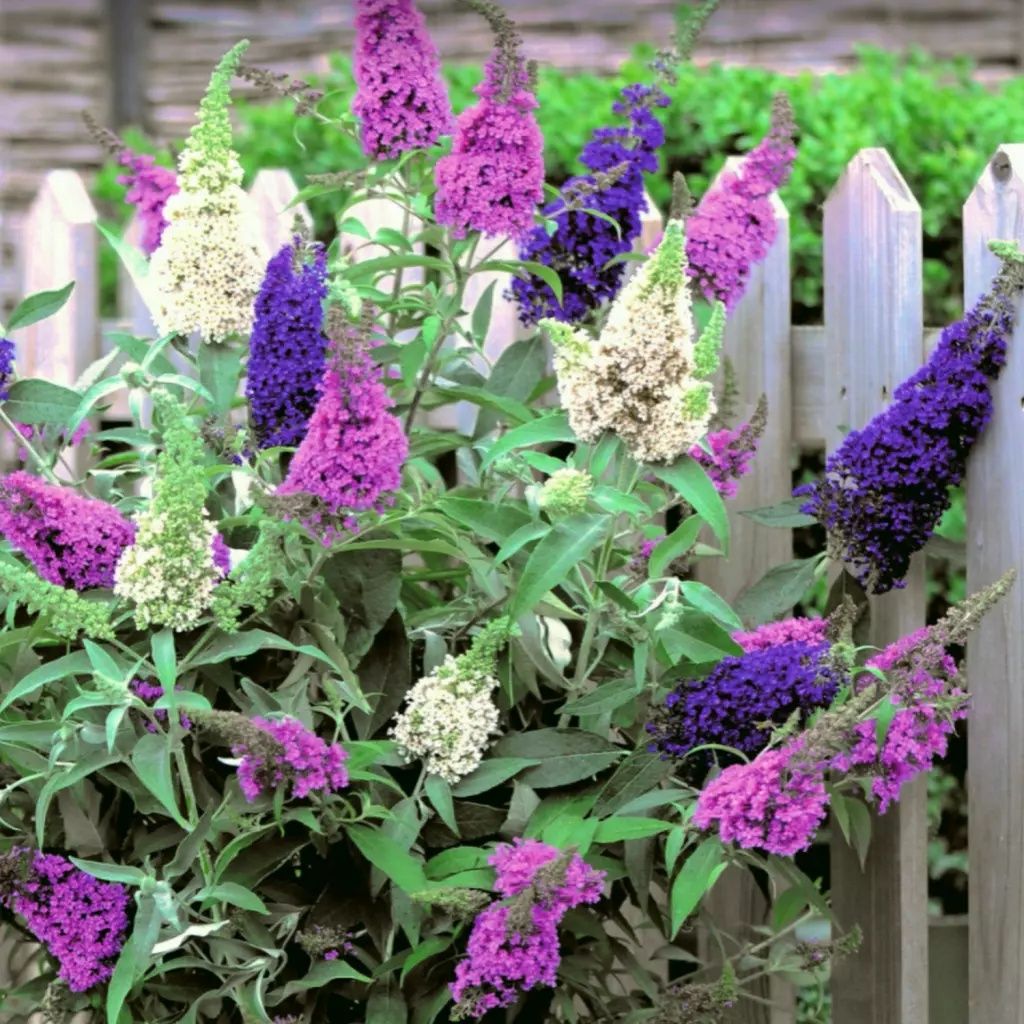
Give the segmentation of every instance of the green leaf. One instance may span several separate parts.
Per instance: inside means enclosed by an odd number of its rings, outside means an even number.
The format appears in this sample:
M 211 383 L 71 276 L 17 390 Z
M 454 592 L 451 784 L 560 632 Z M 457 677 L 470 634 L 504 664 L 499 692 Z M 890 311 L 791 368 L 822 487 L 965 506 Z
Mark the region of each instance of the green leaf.
M 473 772 L 459 781 L 452 789 L 453 795 L 460 798 L 472 796 L 486 792 L 511 779 L 525 769 L 541 763 L 539 758 L 496 757 L 487 759 Z
M 456 820 L 451 787 L 444 779 L 436 775 L 429 775 L 426 780 L 424 789 L 428 798 L 442 820 L 449 829 L 458 836 L 459 832 Z
M 657 544 L 652 551 L 648 564 L 648 576 L 653 579 L 663 576 L 671 562 L 689 552 L 696 542 L 702 526 L 702 519 L 697 515 L 691 515 L 680 524 L 676 529 Z
M 735 601 L 735 610 L 747 626 L 755 626 L 771 621 L 789 611 L 805 594 L 813 582 L 820 556 L 807 559 L 795 560 L 772 568 L 758 581 L 745 589 Z
M 149 290 L 148 281 L 149 264 L 140 250 L 126 241 L 103 224 L 97 223 L 97 228 L 114 250 L 119 260 L 129 275 L 139 294 L 145 298 Z
M 610 520 L 607 515 L 578 514 L 561 521 L 545 535 L 530 554 L 520 578 L 514 588 L 508 613 L 514 620 L 534 608 L 547 593 L 563 581 L 575 565 L 582 561 L 604 537 Z
M 348 834 L 365 858 L 372 864 L 379 869 L 400 888 L 407 892 L 412 893 L 428 889 L 430 885 L 424 873 L 422 863 L 397 845 L 394 841 L 378 831 L 364 825 L 355 824 L 348 826 Z
M 471 318 L 471 332 L 475 340 L 482 346 L 488 332 L 492 315 L 493 302 L 497 281 L 492 281 L 485 289 L 473 308 Z
M 807 498 L 797 497 L 787 499 L 774 505 L 750 510 L 741 510 L 740 514 L 760 525 L 779 528 L 794 528 L 812 525 L 817 522 L 816 518 L 800 511 L 801 506 L 806 503 Z
M 76 651 L 38 667 L 22 678 L 4 698 L 0 705 L 0 711 L 6 710 L 13 703 L 33 694 L 48 683 L 60 680 L 66 680 L 77 674 L 89 674 L 92 668 L 88 655 L 85 651 Z
M 237 393 L 243 353 L 242 349 L 228 344 L 204 344 L 199 347 L 197 359 L 199 379 L 212 398 L 212 410 L 220 417 L 226 417 L 231 408 Z
M 728 517 L 722 498 L 705 471 L 693 458 L 686 456 L 670 467 L 651 466 L 650 471 L 677 492 L 711 528 L 721 544 L 724 553 L 728 555 L 729 537 Z
M 27 297 L 19 303 L 12 312 L 6 326 L 7 331 L 11 332 L 38 322 L 55 314 L 67 303 L 76 283 L 72 281 L 62 288 L 54 290 L 35 293 Z
M 134 944 L 129 941 L 122 948 L 108 985 L 106 1000 L 106 1020 L 112 1024 L 117 1024 L 128 996 L 134 986 L 137 974 L 137 964 Z M 129 1013 L 128 1020 L 132 1019 Z
M 151 638 L 151 651 L 159 682 L 166 690 L 173 687 L 177 678 L 177 663 L 175 649 L 175 639 L 173 631 L 168 628 L 155 633 Z
M 722 623 L 731 630 L 742 630 L 743 624 L 739 617 L 726 601 L 705 584 L 691 580 L 681 582 L 680 588 L 686 600 L 691 604 L 712 618 Z
M 451 937 L 432 936 L 412 949 L 403 962 L 399 980 L 400 984 L 404 983 L 406 977 L 415 967 L 446 949 L 451 945 L 453 941 Z
M 672 885 L 670 898 L 671 920 L 669 939 L 674 939 L 683 923 L 714 884 L 718 876 L 727 865 L 723 863 L 724 849 L 720 840 L 715 837 L 709 837 L 701 842 L 686 860 Z
M 609 779 L 599 794 L 593 808 L 593 815 L 600 817 L 612 815 L 639 796 L 656 789 L 671 771 L 671 765 L 657 755 L 637 750 L 624 760 Z
M 138 868 L 127 865 L 112 864 L 81 859 L 73 856 L 68 857 L 79 869 L 92 876 L 104 881 L 121 883 L 134 886 L 141 886 L 148 877 L 145 872 Z
M 306 977 L 296 981 L 289 982 L 281 992 L 282 999 L 286 999 L 300 992 L 324 988 L 333 981 L 340 980 L 350 980 L 370 984 L 372 979 L 358 971 L 342 959 L 331 961 L 318 961 L 312 965 Z
M 131 765 L 136 775 L 149 792 L 154 796 L 176 822 L 187 830 L 191 827 L 189 822 L 181 815 L 176 802 L 176 797 L 169 745 L 170 736 L 159 733 L 147 733 L 137 741 L 131 755 Z
M 24 379 L 13 382 L 8 389 L 8 397 L 4 402 L 4 412 L 13 422 L 34 425 L 51 425 L 57 427 L 67 427 L 78 409 L 80 398 L 77 392 L 45 380 L 37 379 Z
M 209 889 L 204 890 L 198 895 L 205 900 L 214 900 L 230 904 L 265 916 L 269 911 L 263 901 L 254 893 L 246 887 L 233 882 L 222 882 Z
M 500 757 L 517 757 L 538 759 L 541 763 L 524 771 L 520 778 L 523 783 L 536 789 L 567 785 L 589 778 L 619 759 L 622 753 L 621 749 L 602 737 L 582 730 L 549 728 L 505 736 L 494 748 L 494 753 Z
M 347 279 L 355 282 L 393 270 L 415 267 L 424 267 L 444 271 L 450 271 L 450 263 L 440 258 L 414 253 L 409 254 L 397 254 L 365 260 L 347 267 L 344 274 Z
M 491 393 L 527 403 L 548 372 L 548 355 L 543 339 L 538 336 L 533 338 L 514 342 L 503 350 L 491 370 L 486 386 Z M 487 434 L 497 426 L 498 418 L 491 410 L 482 409 L 477 419 L 474 432 L 477 437 Z
M 496 505 L 494 502 L 453 496 L 447 496 L 438 501 L 438 508 L 447 516 L 486 539 L 498 544 L 502 544 L 519 529 L 534 522 L 526 511 L 518 506 L 511 504 Z
M 564 705 L 560 710 L 559 714 L 579 716 L 605 713 L 616 709 L 636 697 L 639 691 L 636 681 L 631 678 L 603 684 L 591 692 Z
M 481 462 L 481 468 L 486 469 L 497 459 L 517 449 L 543 443 L 565 442 L 575 440 L 575 436 L 568 422 L 566 414 L 562 412 L 555 412 L 513 428 L 496 440 L 486 449 Z
M 524 271 L 540 278 L 552 289 L 558 303 L 562 303 L 563 291 L 562 283 L 557 273 L 550 267 L 535 261 L 495 260 L 491 260 L 477 266 L 473 272 L 485 272 L 492 271 L 505 272 L 520 276 Z
M 646 838 L 669 830 L 673 827 L 670 823 L 651 818 L 637 817 L 612 817 L 599 823 L 594 836 L 595 841 L 601 843 L 611 843 Z

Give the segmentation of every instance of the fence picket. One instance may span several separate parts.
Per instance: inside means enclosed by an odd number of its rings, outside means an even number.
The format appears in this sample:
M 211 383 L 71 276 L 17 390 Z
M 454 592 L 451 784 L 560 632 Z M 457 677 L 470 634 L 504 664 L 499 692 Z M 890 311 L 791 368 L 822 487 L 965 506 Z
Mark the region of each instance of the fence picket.
M 969 727 L 969 770 L 967 776 L 970 850 L 969 993 L 971 1024 L 1024 1024 L 1024 934 L 1021 927 L 1024 909 L 1024 757 L 1024 578 L 1019 577 L 1012 590 L 981 624 L 967 646 L 967 674 L 974 697 Z M 967 480 L 967 575 L 969 592 L 989 584 L 1011 567 L 1024 575 L 1024 492 L 1019 468 L 1024 401 L 1024 328 L 1018 320 L 1004 369 L 994 388 L 994 416 L 969 462 Z M 991 238 L 1024 240 L 1024 144 L 1002 145 L 964 205 L 965 306 L 969 306 L 989 287 L 998 263 L 985 246 Z
M 290 172 L 284 169 L 262 169 L 257 173 L 249 190 L 249 195 L 256 212 L 258 238 L 264 258 L 268 260 L 285 244 L 291 240 L 297 226 L 311 227 L 312 222 L 309 212 L 305 204 L 290 205 L 298 194 L 298 189 Z
M 885 149 L 864 149 L 854 156 L 824 205 L 825 310 L 825 441 L 830 451 L 841 442 L 841 427 L 860 427 L 887 405 L 895 387 L 924 361 L 922 310 L 922 245 L 920 208 Z M 899 804 L 882 817 L 873 814 L 871 846 L 863 872 L 855 854 L 839 835 L 831 847 L 833 904 L 841 927 L 859 924 L 865 933 L 861 950 L 835 965 L 832 982 L 834 1024 L 927 1024 L 927 908 L 925 776 L 905 786 Z M 925 624 L 924 558 L 918 555 L 911 566 L 906 588 L 871 600 L 871 643 L 881 647 Z

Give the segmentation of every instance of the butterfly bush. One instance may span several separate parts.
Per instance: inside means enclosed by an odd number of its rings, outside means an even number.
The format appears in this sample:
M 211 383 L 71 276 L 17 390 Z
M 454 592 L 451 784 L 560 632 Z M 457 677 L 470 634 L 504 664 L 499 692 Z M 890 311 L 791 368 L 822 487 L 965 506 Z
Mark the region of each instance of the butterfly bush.
M 98 587 L 114 587 L 115 568 L 123 552 L 134 541 L 135 529 L 120 511 L 103 501 L 83 497 L 71 488 L 49 483 L 24 471 L 18 471 L 0 478 L 0 534 L 32 563 L 42 579 L 58 586 L 80 591 Z
M 781 104 L 768 137 L 693 210 L 680 177 L 662 240 L 624 273 L 661 141 L 662 84 L 714 4 L 689 9 L 650 81 L 630 84 L 583 150 L 581 171 L 542 209 L 542 145 L 526 45 L 491 0 L 470 0 L 498 35 L 471 108 L 452 123 L 435 48 L 410 0 L 359 0 L 355 6 L 357 95 L 349 112 L 277 69 L 238 68 L 242 43 L 220 62 L 174 175 L 109 143 L 155 243 L 148 272 L 159 337 L 123 337 L 71 387 L 18 379 L 0 418 L 27 465 L 0 480 L 0 797 L 0 912 L 32 945 L 34 975 L 3 995 L 8 1016 L 202 1022 L 404 1019 L 715 1019 L 760 993 L 765 973 L 819 981 L 856 932 L 809 949 L 783 925 L 752 937 L 722 932 L 730 955 L 673 984 L 637 937 L 654 927 L 670 950 L 691 918 L 723 931 L 705 894 L 729 865 L 755 870 L 769 893 L 813 890 L 794 855 L 812 843 L 832 800 L 863 800 L 882 812 L 941 755 L 970 702 L 951 652 L 1011 585 L 1008 576 L 936 622 L 876 652 L 853 643 L 857 604 L 845 597 L 827 618 L 765 621 L 806 598 L 762 580 L 731 607 L 700 579 L 710 526 L 729 549 L 723 503 L 750 469 L 769 411 L 762 400 L 744 423 L 732 411 L 757 399 L 729 383 L 714 393 L 725 321 L 774 230 L 769 201 L 793 161 L 792 128 Z M 901 389 L 890 421 L 853 437 L 807 500 L 830 529 L 830 552 L 880 579 L 898 575 L 897 557 L 925 535 L 991 408 L 989 385 L 1004 357 L 1021 275 L 1013 250 L 997 245 L 1007 265 L 987 298 L 946 335 L 931 363 Z M 227 114 L 234 71 L 293 102 L 299 138 L 337 131 L 367 162 L 311 178 L 312 192 L 356 244 L 288 229 L 275 253 L 254 244 Z M 498 246 L 528 258 L 501 260 L 524 323 L 542 323 L 552 339 L 560 406 L 552 409 L 545 337 L 538 331 L 501 347 L 511 309 L 492 278 Z M 417 224 L 410 230 L 349 231 L 363 202 L 396 202 Z M 130 423 L 102 425 L 70 465 L 71 426 L 127 407 Z M 12 334 L 59 302 L 58 293 L 26 298 L 0 333 Z M 0 394 L 13 380 L 13 343 L 0 343 Z
M 828 531 L 830 554 L 846 562 L 869 592 L 878 594 L 904 586 L 911 558 L 925 544 L 949 504 L 949 488 L 963 481 L 968 455 L 992 416 L 993 404 L 990 388 L 1006 361 L 1006 345 L 1015 325 L 1015 300 L 1024 284 L 1024 255 L 1015 246 L 998 248 L 1004 265 L 992 289 L 980 298 L 961 320 L 945 328 L 929 361 L 895 390 L 892 403 L 862 429 L 851 431 L 826 462 L 825 477 L 794 492 L 806 498 L 801 510 L 816 517 Z
M 451 990 L 455 1005 L 453 1019 L 480 1018 L 495 1009 L 513 1005 L 522 993 L 540 985 L 555 987 L 560 959 L 558 928 L 566 913 L 577 906 L 599 902 L 605 873 L 593 869 L 575 853 L 568 853 L 536 840 L 516 840 L 512 845 L 500 845 L 488 861 L 496 870 L 495 890 L 509 902 L 491 904 L 475 918 L 469 938 L 466 958 L 458 964 Z
M 580 331 L 556 321 L 544 321 L 556 349 L 555 365 L 560 395 L 573 430 L 582 441 L 595 442 L 607 430 L 620 437 L 635 460 L 652 463 L 673 461 L 704 435 L 715 406 L 708 377 L 716 370 L 724 320 L 715 314 L 699 339 L 696 334 L 685 270 L 683 225 L 676 219 L 668 222 L 662 243 L 617 297 L 598 339 L 590 340 Z
M 154 320 L 161 334 L 198 332 L 205 342 L 222 342 L 236 334 L 248 334 L 253 322 L 253 303 L 262 278 L 263 264 L 256 241 L 254 217 L 248 197 L 241 188 L 242 170 L 233 148 L 229 111 L 231 78 L 248 43 L 243 41 L 231 49 L 218 64 L 200 108 L 198 119 L 178 160 L 178 193 L 170 197 L 162 210 L 167 222 L 160 245 L 151 258 L 148 279 Z
M 788 97 L 780 93 L 773 106 L 771 132 L 743 160 L 738 171 L 725 171 L 702 199 L 687 224 L 687 247 L 688 271 L 707 300 L 723 302 L 729 311 L 733 310 L 746 289 L 752 267 L 767 255 L 777 231 L 769 195 L 787 182 L 796 154 L 793 138 L 795 129 Z
M 246 383 L 246 396 L 249 402 L 251 425 L 260 447 L 295 446 L 301 442 L 316 405 L 325 364 L 327 341 L 322 329 L 323 314 L 321 306 L 327 294 L 326 252 L 321 244 L 305 245 L 297 236 L 270 260 L 256 300 Z
M 209 605 L 221 572 L 214 561 L 216 532 L 205 508 L 206 492 L 202 445 L 183 405 L 166 392 L 158 389 L 153 396 L 154 407 L 163 419 L 164 449 L 157 458 L 152 498 L 135 520 L 135 541 L 123 551 L 115 569 L 115 594 L 134 602 L 134 618 L 141 629 L 151 624 L 171 626 L 174 630 L 186 630 L 196 626 Z
M 521 52 L 521 40 L 507 16 L 487 0 L 476 0 L 474 6 L 485 14 L 494 27 L 497 38 L 496 48 L 484 67 L 484 80 L 474 89 L 480 101 L 459 115 L 455 126 L 451 153 L 437 161 L 435 214 L 438 222 L 450 227 L 455 238 L 465 237 L 467 231 L 479 231 L 485 236 L 507 236 L 518 240 L 532 227 L 535 208 L 543 196 L 543 140 L 533 112 L 537 105 L 529 72 Z
M 145 255 L 150 256 L 159 248 L 168 222 L 165 216 L 165 208 L 168 200 L 179 191 L 176 176 L 172 170 L 157 164 L 151 155 L 136 153 L 125 147 L 118 161 L 125 170 L 118 178 L 118 183 L 127 186 L 125 201 L 135 206 L 141 229 L 139 245 Z
M 626 86 L 611 110 L 629 123 L 596 129 L 581 153 L 580 161 L 591 173 L 571 178 L 560 188 L 559 197 L 543 207 L 544 217 L 555 222 L 553 232 L 542 226 L 534 227 L 520 245 L 520 258 L 549 266 L 558 273 L 564 289 L 560 301 L 548 283 L 534 274 L 517 277 L 511 284 L 523 324 L 534 324 L 545 318 L 574 323 L 618 294 L 627 265 L 614 259 L 630 251 L 641 232 L 641 217 L 647 207 L 644 191 L 644 174 L 657 170 L 657 151 L 664 141 L 664 131 L 653 110 L 669 105 L 669 98 L 657 87 L 638 83 Z
M 363 151 L 371 159 L 394 158 L 409 150 L 430 147 L 453 129 L 453 119 L 445 85 L 441 76 L 437 50 L 427 32 L 424 18 L 412 0 L 356 0 L 356 36 L 353 70 L 357 90 L 352 109 L 360 121 Z
M 373 359 L 370 325 L 365 319 L 359 326 L 349 323 L 340 309 L 334 307 L 328 318 L 330 346 L 318 401 L 304 437 L 277 492 L 278 496 L 301 495 L 313 499 L 317 506 L 303 521 L 328 544 L 339 535 L 338 518 L 343 529 L 355 529 L 357 522 L 354 513 L 383 507 L 400 484 L 402 467 L 408 452 L 408 443 L 400 423 L 390 410 L 393 404 L 384 385 L 382 369 Z
M 84 992 L 108 979 L 124 943 L 129 924 L 128 912 L 129 896 L 124 885 L 99 880 L 76 867 L 64 856 L 15 848 L 0 858 L 0 905 L 23 920 L 28 930 L 59 963 L 59 976 L 72 992 Z
M 15 347 L 14 342 L 7 338 L 0 337 L 0 402 L 9 396 L 8 386 L 14 374 Z

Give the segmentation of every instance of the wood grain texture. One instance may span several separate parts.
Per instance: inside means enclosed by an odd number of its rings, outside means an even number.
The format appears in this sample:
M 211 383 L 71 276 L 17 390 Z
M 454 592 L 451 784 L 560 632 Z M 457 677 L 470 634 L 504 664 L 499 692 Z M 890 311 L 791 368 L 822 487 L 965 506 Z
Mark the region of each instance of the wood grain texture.
M 825 303 L 824 404 L 827 449 L 834 449 L 842 439 L 842 426 L 860 427 L 887 405 L 896 386 L 923 362 L 921 210 L 886 151 L 868 148 L 855 155 L 825 203 L 824 218 Z M 865 935 L 860 952 L 837 963 L 832 978 L 833 1024 L 927 1024 L 927 909 L 925 776 L 904 787 L 899 804 L 882 817 L 874 816 L 872 843 L 863 872 L 854 852 L 838 838 L 832 845 L 832 900 L 841 928 L 860 925 Z M 871 600 L 871 643 L 881 647 L 925 624 L 924 561 L 919 556 L 911 565 L 906 588 Z
M 968 644 L 967 673 L 974 699 L 970 721 L 968 787 L 971 870 L 970 893 L 970 1024 L 1024 1024 L 1024 777 L 1024 491 L 1020 468 L 1024 422 L 1024 326 L 1020 325 L 1021 305 L 1018 301 L 1018 325 L 1009 346 L 1008 361 L 993 389 L 995 414 L 969 460 L 967 480 L 967 580 L 969 592 L 984 587 L 1012 567 L 1020 574 L 1014 588 L 983 620 Z M 998 263 L 985 246 L 993 238 L 1024 240 L 1024 145 L 1003 145 L 983 173 L 964 207 L 965 305 L 970 306 L 989 287 Z

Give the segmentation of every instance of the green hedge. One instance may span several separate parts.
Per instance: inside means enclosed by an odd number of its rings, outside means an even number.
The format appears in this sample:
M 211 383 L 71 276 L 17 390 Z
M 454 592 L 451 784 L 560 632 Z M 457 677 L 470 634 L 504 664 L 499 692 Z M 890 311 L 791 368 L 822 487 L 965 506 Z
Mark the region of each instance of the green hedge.
M 921 51 L 900 56 L 863 48 L 857 68 L 846 74 L 783 76 L 760 68 L 685 67 L 672 91 L 673 104 L 662 113 L 668 133 L 662 163 L 665 175 L 649 182 L 649 190 L 662 203 L 666 202 L 670 172 L 681 169 L 699 195 L 728 152 L 741 152 L 754 143 L 767 128 L 771 95 L 781 88 L 790 93 L 801 132 L 799 157 L 792 179 L 782 193 L 792 217 L 795 317 L 806 322 L 821 319 L 821 205 L 849 158 L 863 146 L 886 146 L 922 206 L 925 234 L 927 321 L 938 324 L 955 317 L 961 303 L 960 206 L 998 143 L 1024 139 L 1024 78 L 1014 78 L 993 89 L 972 81 L 969 61 L 938 62 Z M 608 122 L 610 107 L 623 83 L 646 79 L 646 51 L 638 50 L 615 77 L 540 70 L 538 117 L 545 135 L 549 179 L 556 182 L 579 169 L 575 159 L 593 128 Z M 295 122 L 289 102 L 240 105 L 239 149 L 246 167 L 286 166 L 299 176 L 359 166 L 352 141 L 308 118 Z M 345 108 L 351 99 L 352 85 L 347 58 L 337 56 L 322 84 L 329 94 L 327 102 Z M 471 88 L 479 78 L 478 68 L 463 66 L 446 69 L 456 110 L 472 101 Z M 317 212 L 322 223 L 330 212 L 322 206 Z

